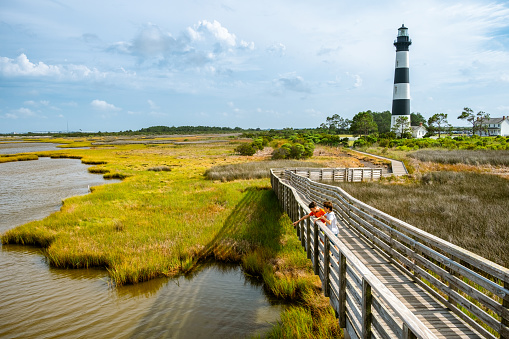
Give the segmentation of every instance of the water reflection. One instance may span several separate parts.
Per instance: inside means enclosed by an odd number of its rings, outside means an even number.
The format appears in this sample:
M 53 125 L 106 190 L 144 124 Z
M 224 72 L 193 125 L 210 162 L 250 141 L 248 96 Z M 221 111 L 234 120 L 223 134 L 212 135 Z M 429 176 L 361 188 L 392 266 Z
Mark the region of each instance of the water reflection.
M 105 270 L 48 269 L 39 249 L 25 246 L 9 245 L 1 247 L 0 256 L 0 285 L 2 296 L 0 303 L 0 337 L 25 338 L 51 337 L 56 338 L 79 337 L 110 338 L 237 338 L 265 332 L 279 319 L 280 307 L 270 303 L 265 297 L 261 287 L 248 281 L 239 266 L 224 266 L 206 265 L 191 278 L 187 277 L 155 279 L 144 283 L 112 288 Z
M 257 333 L 260 334 L 268 330 L 278 320 L 280 309 L 269 303 L 260 292 L 261 286 L 254 285 L 249 282 L 238 266 L 207 266 L 191 279 L 182 278 L 165 285 L 159 293 L 150 310 L 138 323 L 134 329 L 131 338 L 163 337 L 172 338 L 238 338 Z

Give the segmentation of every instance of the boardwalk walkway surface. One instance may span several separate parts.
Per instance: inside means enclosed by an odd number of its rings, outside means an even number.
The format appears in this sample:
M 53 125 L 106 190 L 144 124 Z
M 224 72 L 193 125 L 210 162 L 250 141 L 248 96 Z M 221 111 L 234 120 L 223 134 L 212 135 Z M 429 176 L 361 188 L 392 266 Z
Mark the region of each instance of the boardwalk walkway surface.
M 338 314 L 340 325 L 353 338 L 509 338 L 507 325 L 509 300 L 509 270 L 488 261 L 433 236 L 411 229 L 412 237 L 404 235 L 402 229 L 390 228 L 385 236 L 382 231 L 392 218 L 395 224 L 406 226 L 403 222 L 379 212 L 373 212 L 375 217 L 366 215 L 370 208 L 360 209 L 361 204 L 352 198 L 348 201 L 339 195 L 330 192 L 332 186 L 317 183 L 291 172 L 273 174 L 272 183 L 283 207 L 294 221 L 310 211 L 305 209 L 310 201 L 333 200 L 339 223 L 339 233 L 336 238 L 320 221 L 318 228 L 310 223 L 297 225 L 297 232 L 318 275 L 322 280 L 324 294 L 330 298 L 332 305 Z M 464 313 L 464 309 L 471 311 L 493 330 L 489 331 Z M 485 289 L 501 298 L 495 302 L 479 292 Z M 471 271 L 469 262 L 481 267 L 488 267 L 480 275 L 475 266 Z M 440 253 L 436 245 L 444 247 L 443 251 L 447 256 Z M 488 308 L 494 311 L 499 317 L 488 314 Z M 493 275 L 500 276 L 498 283 L 494 283 Z M 426 236 L 428 244 L 424 245 Z
M 373 154 L 352 149 L 351 151 L 352 151 L 363 154 L 367 156 L 373 157 L 377 158 L 391 161 L 391 167 L 392 173 L 390 174 L 397 176 L 405 175 L 409 174 L 405 166 L 402 161 L 396 160 L 381 156 Z

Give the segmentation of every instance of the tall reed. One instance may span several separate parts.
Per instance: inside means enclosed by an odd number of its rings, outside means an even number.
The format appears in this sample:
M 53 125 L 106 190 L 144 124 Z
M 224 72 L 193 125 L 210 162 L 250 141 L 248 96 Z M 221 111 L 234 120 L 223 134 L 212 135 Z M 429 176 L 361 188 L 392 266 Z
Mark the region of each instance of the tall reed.
M 339 185 L 355 197 L 393 216 L 398 218 L 452 243 L 467 249 L 506 267 L 509 267 L 509 209 L 509 180 L 494 175 L 463 172 L 432 172 L 423 175 L 419 181 L 413 183 L 399 184 L 388 184 L 376 182 L 364 183 L 343 183 Z

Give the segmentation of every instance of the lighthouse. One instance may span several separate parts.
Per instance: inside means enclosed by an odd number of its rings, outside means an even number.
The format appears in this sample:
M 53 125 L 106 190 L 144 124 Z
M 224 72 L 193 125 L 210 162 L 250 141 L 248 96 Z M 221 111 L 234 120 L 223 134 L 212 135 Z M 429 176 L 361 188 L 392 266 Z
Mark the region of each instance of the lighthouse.
M 407 128 L 410 128 L 410 95 L 409 72 L 409 46 L 412 44 L 408 34 L 408 28 L 403 25 L 398 30 L 398 34 L 397 38 L 394 42 L 394 46 L 396 47 L 396 54 L 395 71 L 393 93 L 393 99 L 391 121 L 391 130 L 396 124 L 397 119 L 402 116 L 406 116 L 408 123 Z

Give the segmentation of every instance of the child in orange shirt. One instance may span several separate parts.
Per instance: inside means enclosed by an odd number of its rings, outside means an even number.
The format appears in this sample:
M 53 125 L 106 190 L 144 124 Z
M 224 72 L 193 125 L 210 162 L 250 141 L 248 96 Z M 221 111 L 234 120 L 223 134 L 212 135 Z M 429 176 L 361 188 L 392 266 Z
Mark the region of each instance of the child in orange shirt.
M 297 221 L 296 220 L 293 224 L 294 226 L 298 224 L 301 221 L 310 217 L 311 216 L 315 216 L 313 217 L 319 218 L 325 215 L 326 212 L 322 209 L 318 207 L 316 203 L 313 201 L 307 206 L 310 208 L 311 212 L 303 217 Z

